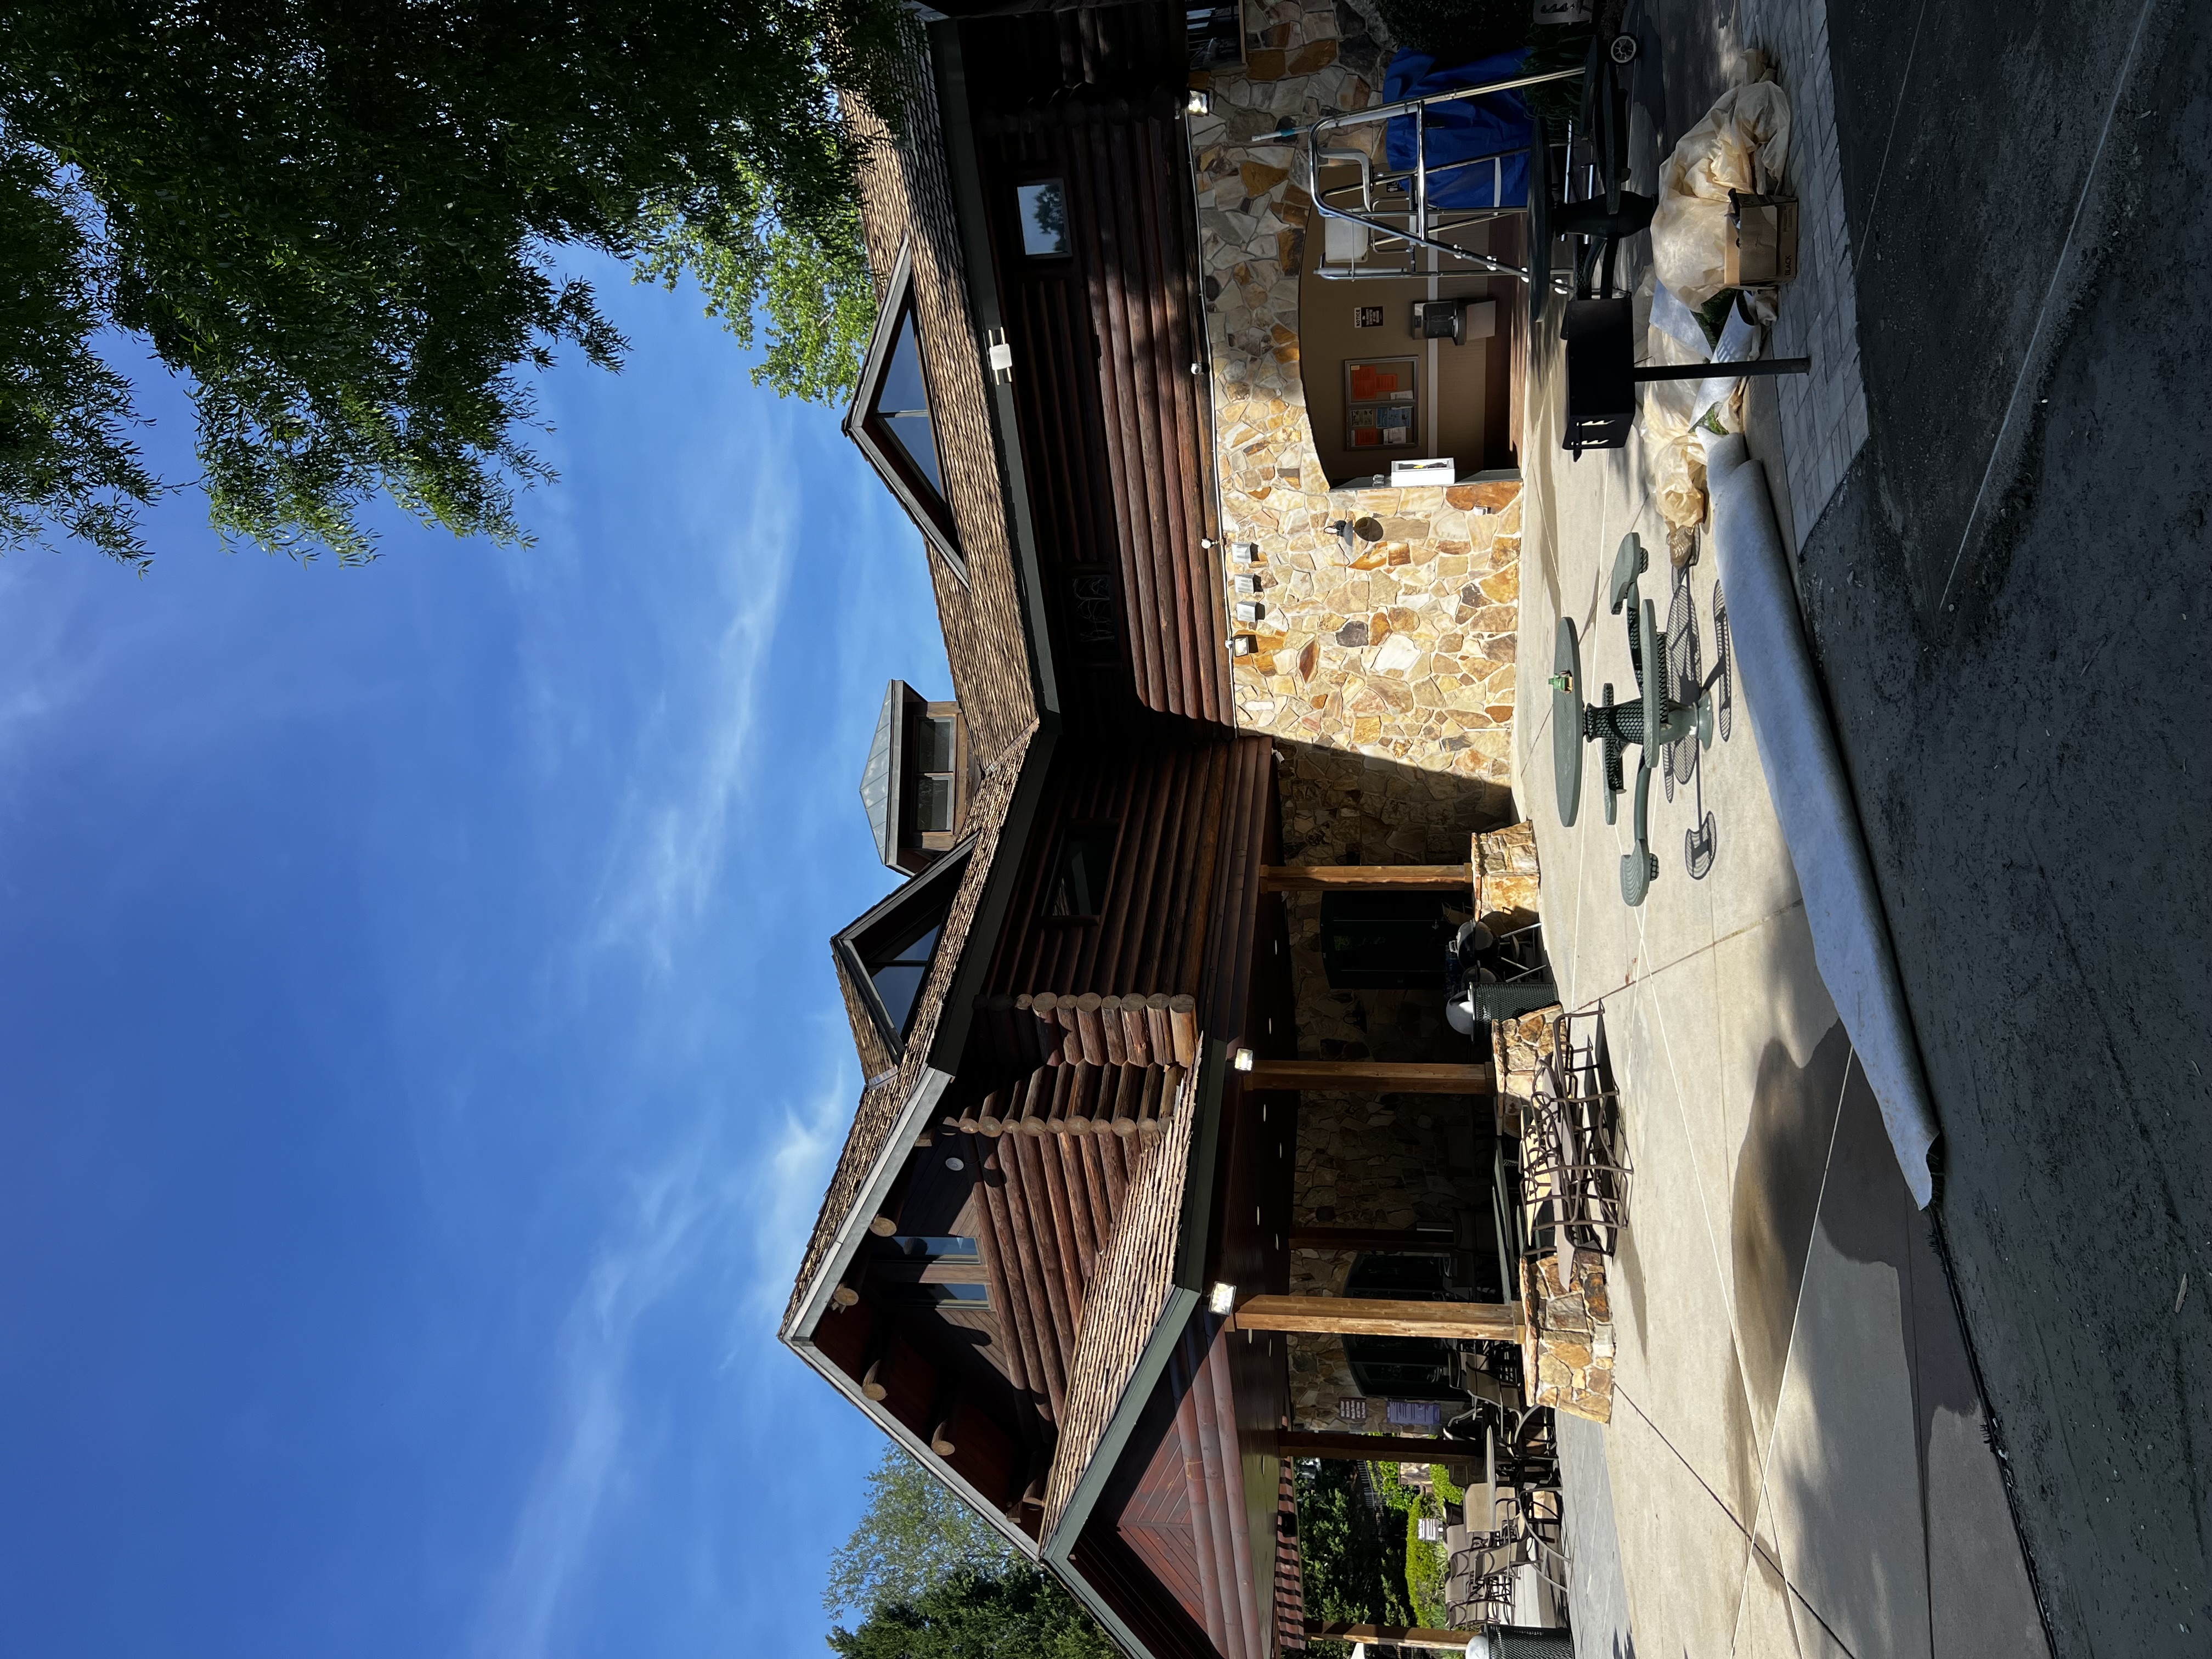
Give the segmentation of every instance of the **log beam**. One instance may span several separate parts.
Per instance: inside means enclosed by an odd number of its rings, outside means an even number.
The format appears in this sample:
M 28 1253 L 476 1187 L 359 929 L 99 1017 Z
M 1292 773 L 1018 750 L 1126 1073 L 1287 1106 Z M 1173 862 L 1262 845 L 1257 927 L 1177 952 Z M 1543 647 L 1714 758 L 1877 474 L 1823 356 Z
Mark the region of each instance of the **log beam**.
M 1263 891 L 1472 890 L 1474 872 L 1470 865 L 1346 866 L 1262 866 L 1260 886 Z
M 1480 1458 L 1481 1445 L 1469 1443 L 1385 1434 L 1279 1430 L 1275 1436 L 1277 1455 L 1285 1458 L 1316 1458 L 1334 1461 L 1435 1462 Z
M 1473 1063 L 1390 1062 L 1370 1060 L 1318 1060 L 1260 1059 L 1243 1078 L 1244 1090 L 1338 1090 L 1382 1092 L 1486 1094 L 1492 1090 L 1493 1071 L 1489 1064 Z
M 1243 1330 L 1346 1335 L 1402 1336 L 1520 1342 L 1522 1333 L 1522 1315 L 1518 1303 L 1486 1304 L 1376 1299 L 1334 1297 L 1260 1295 L 1238 1304 L 1232 1317 L 1236 1328 Z
M 1462 1652 L 1468 1651 L 1472 1642 L 1484 1636 L 1481 1632 L 1416 1627 L 1395 1627 L 1332 1621 L 1308 1620 L 1305 1628 L 1308 1638 Z

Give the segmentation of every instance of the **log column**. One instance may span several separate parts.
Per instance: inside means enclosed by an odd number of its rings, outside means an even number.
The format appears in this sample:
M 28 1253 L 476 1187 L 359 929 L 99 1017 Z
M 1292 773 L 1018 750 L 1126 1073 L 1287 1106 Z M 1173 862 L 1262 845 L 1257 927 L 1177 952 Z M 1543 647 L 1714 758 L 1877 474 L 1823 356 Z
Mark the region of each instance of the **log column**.
M 1237 1306 L 1232 1318 L 1237 1329 L 1320 1334 L 1397 1336 L 1520 1342 L 1522 1333 L 1522 1312 L 1518 1303 L 1486 1304 L 1357 1298 L 1334 1296 L 1254 1296 Z
M 1378 890 L 1472 890 L 1474 874 L 1471 865 L 1364 866 L 1262 866 L 1260 887 L 1263 892 L 1294 892 Z
M 1483 1638 L 1484 1632 L 1388 1626 L 1308 1620 L 1305 1628 L 1308 1638 L 1460 1652 L 1468 1651 L 1471 1642 Z
M 1316 1090 L 1411 1093 L 1489 1093 L 1492 1089 L 1493 1066 L 1480 1063 L 1389 1062 L 1370 1060 L 1303 1060 L 1258 1059 L 1244 1076 L 1245 1091 Z

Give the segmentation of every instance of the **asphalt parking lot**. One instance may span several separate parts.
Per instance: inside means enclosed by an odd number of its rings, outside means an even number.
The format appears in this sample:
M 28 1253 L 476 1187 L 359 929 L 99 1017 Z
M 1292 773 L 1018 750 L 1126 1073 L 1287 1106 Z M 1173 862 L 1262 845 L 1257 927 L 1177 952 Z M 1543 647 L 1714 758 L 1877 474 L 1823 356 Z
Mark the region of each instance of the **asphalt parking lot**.
M 2058 1653 L 2142 1656 L 2212 1651 L 2212 742 L 2207 742 L 2212 601 L 2212 21 L 2203 7 L 2053 0 L 1967 9 L 1832 0 L 1829 27 L 1870 436 L 1801 550 L 1801 590 L 1877 872 L 1944 1136 L 1943 1213 L 1966 1316 L 2015 1480 L 2019 1512 Z

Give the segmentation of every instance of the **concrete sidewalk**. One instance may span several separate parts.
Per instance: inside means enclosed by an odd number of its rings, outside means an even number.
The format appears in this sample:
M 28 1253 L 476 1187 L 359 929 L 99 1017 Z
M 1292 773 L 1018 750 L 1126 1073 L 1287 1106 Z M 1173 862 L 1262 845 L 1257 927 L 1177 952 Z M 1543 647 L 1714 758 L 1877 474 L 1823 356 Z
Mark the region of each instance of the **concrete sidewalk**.
M 1664 602 L 1673 582 L 1638 449 L 1570 461 L 1559 449 L 1559 392 L 1554 343 L 1532 374 L 1521 611 L 1516 796 L 1537 826 L 1546 938 L 1568 1009 L 1601 1011 L 1635 1172 L 1631 1228 L 1611 1268 L 1616 1340 L 1614 1419 L 1603 1438 L 1629 1630 L 1590 1628 L 1589 1653 L 2014 1656 L 2044 1652 L 2043 1638 L 1942 1267 L 1905 1184 L 1813 957 L 1802 908 L 1757 757 L 1758 713 L 1732 684 L 1728 731 L 1668 799 L 1655 783 L 1650 817 L 1662 872 L 1642 908 L 1622 902 L 1618 866 L 1632 844 L 1632 793 L 1607 825 L 1597 751 L 1589 750 L 1577 826 L 1561 828 L 1553 788 L 1548 673 L 1558 617 L 1576 620 L 1587 683 L 1634 695 L 1624 624 L 1607 611 L 1606 580 L 1623 532 L 1637 529 L 1656 553 L 1643 592 Z M 1683 582 L 1705 666 L 1713 661 L 1714 578 L 1703 562 Z M 1563 1437 L 1571 1486 L 1590 1490 L 1589 1436 Z M 1684 837 L 1711 817 L 1711 865 L 1693 880 Z

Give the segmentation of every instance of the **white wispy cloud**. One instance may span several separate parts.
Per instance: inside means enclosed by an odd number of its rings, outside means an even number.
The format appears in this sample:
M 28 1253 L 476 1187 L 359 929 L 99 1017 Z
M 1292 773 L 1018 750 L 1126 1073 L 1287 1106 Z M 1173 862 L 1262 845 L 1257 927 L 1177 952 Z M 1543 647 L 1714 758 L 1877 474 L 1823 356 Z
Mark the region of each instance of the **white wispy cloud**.
M 752 768 L 766 687 L 763 676 L 783 606 L 796 541 L 796 516 L 784 483 L 791 469 L 787 445 L 768 432 L 752 432 L 745 446 L 750 477 L 714 473 L 714 510 L 726 514 L 735 501 L 743 520 L 705 541 L 718 565 L 720 600 L 726 611 L 693 691 L 680 686 L 664 695 L 651 722 L 654 751 L 644 757 L 624 792 L 610 871 L 602 895 L 599 943 L 633 946 L 665 973 L 679 934 L 703 913 L 723 870 L 732 817 Z
M 551 1429 L 534 1478 L 519 1510 L 505 1562 L 490 1585 L 478 1619 L 477 1650 L 489 1659 L 540 1659 L 550 1652 L 562 1607 L 586 1566 L 605 1509 L 624 1484 L 633 1417 L 632 1354 L 641 1321 L 724 1248 L 739 1182 L 712 1133 L 702 1131 L 632 1187 L 628 1210 L 617 1233 L 602 1244 L 569 1305 L 558 1340 Z
M 753 1218 L 752 1252 L 757 1273 L 749 1309 L 757 1331 L 763 1320 L 770 1330 L 780 1319 L 851 1116 L 860 1082 L 857 1063 L 842 1032 L 820 1021 L 819 1046 L 829 1065 L 824 1082 L 803 1102 L 785 1107 L 754 1166 L 748 1207 Z
M 723 1370 L 757 1355 L 775 1330 L 859 1083 L 852 1061 L 835 1056 L 817 1086 L 800 1098 L 735 1115 L 708 1115 L 653 1170 L 632 1180 L 620 1216 L 576 1287 L 559 1328 L 547 1439 L 513 1525 L 508 1548 L 480 1604 L 475 1650 L 483 1659 L 544 1659 L 560 1651 L 563 1614 L 591 1577 L 599 1536 L 653 1449 L 640 1425 L 658 1420 L 663 1379 L 642 1372 L 637 1356 L 641 1328 L 658 1309 L 724 1303 L 732 1320 Z

